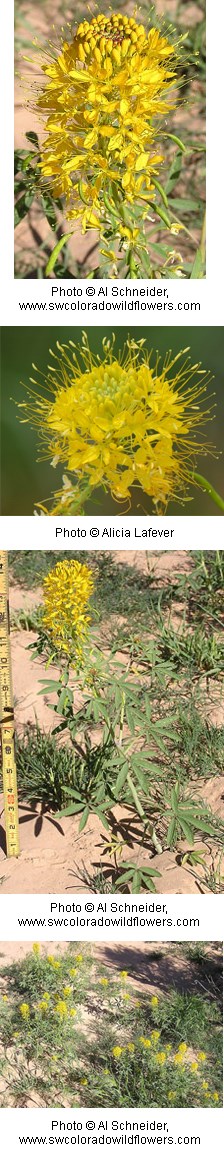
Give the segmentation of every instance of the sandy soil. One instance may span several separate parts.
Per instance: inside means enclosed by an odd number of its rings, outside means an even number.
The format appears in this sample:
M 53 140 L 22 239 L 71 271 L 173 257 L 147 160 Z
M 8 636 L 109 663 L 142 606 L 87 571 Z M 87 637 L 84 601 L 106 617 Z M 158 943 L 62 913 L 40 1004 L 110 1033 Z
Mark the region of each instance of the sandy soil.
M 107 837 L 98 818 L 92 815 L 85 829 L 80 835 L 78 831 L 79 822 L 76 817 L 57 820 L 50 811 L 44 814 L 40 805 L 34 809 L 24 804 L 19 808 L 21 853 L 19 859 L 6 859 L 3 802 L 2 794 L 0 800 L 0 890 L 3 894 L 14 893 L 42 893 L 75 892 L 88 893 L 89 889 L 82 880 L 83 866 L 88 873 L 96 873 L 102 861 L 109 871 L 111 867 L 110 859 L 106 851 Z M 35 641 L 35 634 L 22 629 L 11 634 L 16 726 L 19 733 L 25 724 L 33 725 L 37 718 L 43 730 L 50 731 L 55 721 L 52 705 L 53 696 L 40 693 L 40 682 L 46 679 L 46 670 L 42 658 L 33 658 L 28 646 Z M 161 893 L 200 893 L 200 878 L 204 876 L 202 868 L 198 867 L 199 882 L 195 880 L 194 872 L 180 865 L 180 854 L 187 849 L 187 843 L 180 841 L 177 854 L 166 850 L 153 858 L 153 869 L 159 869 L 161 876 L 157 888 Z M 185 552 L 143 553 L 129 552 L 128 562 L 145 572 L 152 569 L 159 580 L 169 579 L 173 572 L 186 571 L 190 568 L 190 556 Z M 139 857 L 140 828 L 130 825 L 130 816 L 127 808 L 119 806 L 114 810 L 119 834 L 122 823 L 128 823 L 128 841 L 122 851 L 122 860 Z M 209 781 L 194 788 L 201 791 L 204 799 L 219 816 L 224 815 L 224 777 L 211 777 Z M 41 600 L 41 588 L 28 592 L 16 584 L 11 584 L 10 601 L 11 612 L 17 612 L 22 608 L 28 610 L 36 606 Z M 217 697 L 217 692 L 215 687 L 207 699 L 207 711 L 211 720 L 218 725 L 224 722 L 224 705 Z M 141 864 L 149 865 L 150 852 L 145 848 L 141 853 Z M 127 563 L 127 552 L 116 553 L 116 563 Z M 79 690 L 75 689 L 74 694 L 76 707 L 81 703 Z M 48 669 L 48 676 L 58 676 L 58 670 L 52 666 Z M 205 849 L 202 841 L 198 841 L 194 847 L 201 850 Z M 207 864 L 212 863 L 212 854 Z
M 194 991 L 200 977 L 200 968 L 197 962 L 189 960 L 182 950 L 180 944 L 172 943 L 155 943 L 151 945 L 149 941 L 144 941 L 140 945 L 132 941 L 128 944 L 95 942 L 89 947 L 96 962 L 102 963 L 104 967 L 113 973 L 113 977 L 122 970 L 127 970 L 130 986 L 144 988 L 144 994 L 166 994 L 172 986 L 181 991 L 187 990 L 190 994 Z M 4 977 L 4 969 L 15 962 L 22 961 L 32 950 L 33 942 L 1 942 L 0 947 L 0 991 L 6 992 L 7 986 L 7 976 Z M 222 960 L 222 948 L 219 942 L 204 944 L 205 951 L 208 956 L 208 975 L 220 967 Z M 65 952 L 69 946 L 68 942 L 46 942 L 41 945 L 41 955 L 50 953 L 56 955 Z M 78 945 L 84 955 L 86 943 Z

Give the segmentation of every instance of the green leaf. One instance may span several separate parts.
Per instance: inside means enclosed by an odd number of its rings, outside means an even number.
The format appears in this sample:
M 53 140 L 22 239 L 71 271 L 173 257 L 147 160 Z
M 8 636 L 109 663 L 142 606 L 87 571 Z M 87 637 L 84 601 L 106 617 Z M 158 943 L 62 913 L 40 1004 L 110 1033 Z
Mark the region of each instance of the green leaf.
M 174 812 L 177 813 L 179 803 L 178 790 L 176 786 L 172 788 L 171 793 L 171 805 Z
M 187 841 L 192 845 L 194 844 L 194 834 L 192 830 L 188 824 L 185 820 L 181 819 L 181 829 Z
M 204 278 L 205 266 L 204 258 L 200 245 L 196 253 L 192 268 L 190 275 L 190 279 L 199 279 Z
M 129 765 L 128 767 L 128 762 L 125 762 L 122 766 L 118 774 L 118 775 L 114 788 L 114 794 L 115 796 L 119 795 L 120 791 L 122 790 L 125 783 L 128 771 Z
M 26 137 L 28 141 L 29 141 L 36 146 L 36 147 L 39 151 L 39 143 L 37 134 L 33 131 L 28 131 L 30 132 L 26 132 Z
M 51 198 L 45 194 L 42 194 L 40 198 L 41 205 L 46 218 L 52 230 L 55 231 L 57 227 L 58 223 L 54 205 Z
M 165 188 L 166 194 L 170 194 L 175 185 L 179 178 L 181 172 L 183 151 L 178 150 L 175 156 L 170 168 L 168 177 Z M 172 206 L 173 208 L 173 201 Z
M 173 818 L 170 823 L 167 834 L 167 843 L 168 847 L 172 847 L 175 839 L 176 837 L 176 820 L 177 819 Z
M 80 805 L 76 805 L 74 804 L 69 806 L 59 811 L 55 814 L 55 818 L 62 818 L 67 816 L 71 816 L 76 813 L 80 813 L 80 812 L 82 808 L 82 803 L 78 804 Z
M 132 882 L 132 893 L 138 894 L 140 890 L 141 884 L 141 874 L 140 872 L 136 870 L 133 875 Z
M 96 813 L 102 823 L 104 827 L 107 831 L 110 830 L 110 826 L 107 819 L 105 815 L 99 808 L 95 806 L 94 808 L 94 812 Z
M 83 812 L 82 817 L 79 824 L 79 832 L 81 832 L 85 827 L 89 817 L 90 811 L 88 806 L 86 806 Z

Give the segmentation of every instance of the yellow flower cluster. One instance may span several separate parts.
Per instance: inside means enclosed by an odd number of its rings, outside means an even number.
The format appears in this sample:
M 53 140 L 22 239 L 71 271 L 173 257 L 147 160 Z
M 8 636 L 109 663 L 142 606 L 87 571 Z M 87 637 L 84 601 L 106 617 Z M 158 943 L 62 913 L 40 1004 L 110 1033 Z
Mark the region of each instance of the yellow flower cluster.
M 142 206 L 153 193 L 154 180 L 163 157 L 154 140 L 161 129 L 161 120 L 176 103 L 175 96 L 170 97 L 169 90 L 175 83 L 177 72 L 177 49 L 153 27 L 148 31 L 131 16 L 111 13 L 108 17 L 102 14 L 82 22 L 70 40 L 62 41 L 61 50 L 56 59 L 52 58 L 52 45 L 50 62 L 41 66 L 48 82 L 37 97 L 37 108 L 46 118 L 46 138 L 42 146 L 41 159 L 41 172 L 55 198 L 64 196 L 68 218 L 81 219 L 83 231 L 94 226 L 101 231 L 109 184 L 115 211 L 119 201 L 122 207 L 139 199 Z M 119 234 L 125 238 L 128 232 L 125 223 L 125 215 L 119 222 Z
M 77 349 L 71 341 L 68 346 L 57 344 L 59 354 L 55 354 L 55 367 L 49 367 L 41 392 L 39 382 L 32 377 L 28 390 L 29 400 L 19 405 L 26 409 L 25 423 L 29 421 L 40 429 L 45 452 L 53 464 L 60 463 L 75 477 L 71 482 L 66 475 L 64 489 L 55 495 L 56 502 L 51 514 L 77 511 L 82 496 L 87 497 L 93 489 L 101 486 L 118 501 L 130 501 L 131 489 L 138 486 L 146 496 L 150 496 L 157 511 L 164 511 L 171 498 L 181 498 L 189 482 L 196 451 L 206 454 L 207 448 L 197 443 L 196 434 L 198 427 L 202 437 L 202 422 L 210 416 L 210 409 L 204 406 L 208 377 L 199 364 L 192 365 L 186 351 L 181 351 L 174 358 L 169 351 L 162 366 L 160 358 L 144 351 L 144 339 L 137 342 L 129 338 L 118 358 L 114 353 L 114 339 L 103 339 L 103 354 L 94 356 L 89 347 L 87 335 L 83 333 L 81 347 Z M 56 589 L 52 597 L 55 618 L 57 615 Z M 62 610 L 62 603 L 59 585 L 58 593 Z
M 45 578 L 43 583 L 44 597 L 44 609 L 43 622 L 50 635 L 53 646 L 73 661 L 81 661 L 83 656 L 83 645 L 87 637 L 89 620 L 86 610 L 89 598 L 93 589 L 93 582 L 91 570 L 85 565 L 73 560 L 58 562 Z

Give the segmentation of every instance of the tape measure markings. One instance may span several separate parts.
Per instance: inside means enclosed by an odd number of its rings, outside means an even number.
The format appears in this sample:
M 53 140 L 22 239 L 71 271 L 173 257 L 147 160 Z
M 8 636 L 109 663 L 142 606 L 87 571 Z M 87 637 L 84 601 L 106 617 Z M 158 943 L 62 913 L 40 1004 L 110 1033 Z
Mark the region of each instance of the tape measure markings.
M 15 753 L 13 695 L 11 661 L 8 589 L 8 574 L 7 553 L 0 550 L 0 720 L 2 755 L 3 781 L 4 806 L 5 810 L 6 841 L 7 856 L 19 856 L 19 834 L 18 811 L 17 779 Z

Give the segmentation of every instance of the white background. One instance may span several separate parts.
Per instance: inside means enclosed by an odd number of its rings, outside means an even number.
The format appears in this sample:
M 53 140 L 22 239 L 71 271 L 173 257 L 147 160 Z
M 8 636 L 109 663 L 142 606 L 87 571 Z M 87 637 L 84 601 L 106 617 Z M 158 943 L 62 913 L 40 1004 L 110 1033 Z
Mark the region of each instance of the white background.
M 1 943 L 19 938 L 20 942 L 47 941 L 84 941 L 98 942 L 102 941 L 127 943 L 132 942 L 151 941 L 200 940 L 205 939 L 223 941 L 223 910 L 222 901 L 218 895 L 140 895 L 109 895 L 71 894 L 63 895 L 6 895 L 1 897 Z M 137 916 L 142 922 L 138 927 L 130 922 L 131 916 L 129 906 L 136 904 L 142 906 L 145 902 L 145 914 L 141 910 Z M 172 927 L 157 925 L 151 926 L 143 925 L 143 919 L 152 918 L 159 920 L 164 917 L 172 919 Z M 24 927 L 19 924 L 18 919 L 45 919 L 45 927 Z M 120 918 L 126 921 L 121 926 L 109 925 L 108 920 Z M 190 918 L 199 918 L 200 926 L 190 926 Z M 188 925 L 177 926 L 177 919 L 188 920 Z M 122 909 L 116 912 L 112 908 L 116 902 Z M 152 905 L 166 909 L 152 911 Z M 57 919 L 64 920 L 64 925 L 57 925 Z M 48 925 L 48 920 L 55 919 L 54 925 Z M 89 918 L 89 926 L 81 925 Z M 53 902 L 54 909 L 50 910 Z M 135 918 L 136 911 L 132 911 Z
M 171 1109 L 143 1109 L 136 1111 L 132 1109 L 115 1109 L 108 1111 L 98 1108 L 80 1109 L 72 1111 L 67 1109 L 40 1109 L 36 1110 L 24 1109 L 15 1110 L 9 1109 L 1 1111 L 1 1132 L 2 1154 L 9 1153 L 18 1160 L 27 1160 L 31 1156 L 32 1160 L 41 1155 L 47 1160 L 51 1157 L 55 1160 L 55 1154 L 71 1158 L 77 1154 L 85 1160 L 91 1155 L 92 1159 L 107 1155 L 115 1158 L 122 1155 L 126 1158 L 147 1156 L 152 1153 L 157 1159 L 163 1153 L 177 1160 L 190 1154 L 203 1160 L 213 1154 L 214 1147 L 217 1160 L 223 1156 L 223 1142 L 222 1138 L 223 1114 L 221 1109 Z M 101 1120 L 108 1123 L 106 1134 L 110 1136 L 111 1120 L 145 1122 L 148 1118 L 150 1122 L 154 1120 L 167 1122 L 170 1136 L 174 1137 L 174 1144 L 144 1146 L 124 1145 L 111 1146 L 65 1145 L 19 1145 L 18 1138 L 22 1135 L 54 1136 L 58 1138 L 60 1134 L 58 1129 L 52 1130 L 52 1119 L 64 1122 L 82 1122 L 83 1128 L 79 1135 L 90 1135 L 85 1126 L 87 1122 L 96 1122 L 97 1127 Z M 193 1144 L 180 1145 L 176 1143 L 178 1136 L 198 1136 L 202 1137 L 200 1146 Z M 79 1133 L 62 1131 L 60 1135 L 75 1136 Z M 111 1134 L 118 1135 L 122 1134 L 116 1131 Z M 154 1133 L 147 1132 L 149 1136 Z M 95 1130 L 90 1134 L 95 1135 Z
M 216 550 L 224 547 L 224 517 L 219 515 L 212 517 L 166 516 L 157 518 L 153 516 L 124 518 L 120 516 L 111 517 L 94 515 L 81 517 L 46 516 L 42 517 L 35 516 L 0 517 L 0 536 L 2 550 L 30 549 L 87 550 L 135 550 L 172 551 L 176 549 L 193 550 Z M 143 530 L 171 529 L 174 535 L 168 537 L 140 536 Z M 122 529 L 130 532 L 130 537 L 121 534 Z M 70 532 L 70 536 L 64 535 L 64 529 Z M 59 527 L 63 530 L 56 535 L 56 531 Z M 135 537 L 135 527 L 138 533 Z
M 1 248 L 1 304 L 0 325 L 57 325 L 58 321 L 68 323 L 112 325 L 153 324 L 176 326 L 186 324 L 186 341 L 188 325 L 223 325 L 223 279 L 224 257 L 223 200 L 223 124 L 224 20 L 222 0 L 208 0 L 207 7 L 207 206 L 208 216 L 207 239 L 207 281 L 176 280 L 167 282 L 169 296 L 177 307 L 178 302 L 201 301 L 201 313 L 188 311 L 129 313 L 101 311 L 99 315 L 76 314 L 70 307 L 66 313 L 48 312 L 38 315 L 34 313 L 21 313 L 18 308 L 18 301 L 51 301 L 52 282 L 13 282 L 13 83 L 14 65 L 13 0 L 3 0 L 1 7 L 1 71 L 0 75 L 1 145 L 2 172 L 0 190 Z M 140 540 L 103 540 L 89 537 L 90 526 L 104 527 L 113 521 L 86 519 L 87 539 L 63 541 L 63 547 L 106 548 L 163 548 L 214 548 L 223 546 L 223 518 L 200 519 L 183 516 L 164 521 L 164 526 L 175 526 L 175 541 Z M 164 1115 L 175 1134 L 201 1134 L 201 1156 L 210 1158 L 212 1147 L 218 1159 L 222 1153 L 223 1111 L 165 1111 Z M 23 1148 L 18 1145 L 18 1133 L 47 1134 L 51 1133 L 51 1116 L 49 1110 L 0 1110 L 2 1152 L 19 1156 L 36 1155 L 38 1148 Z M 0 522 L 1 544 L 2 548 L 55 548 L 55 526 L 59 521 L 52 518 L 43 520 L 2 518 Z M 184 908 L 185 914 L 200 910 L 201 920 L 200 938 L 221 938 L 223 933 L 223 899 L 211 896 L 204 898 L 175 898 L 168 896 L 169 912 Z M 43 910 L 45 899 L 6 898 L 1 899 L 1 938 L 18 938 L 17 915 L 25 908 Z M 122 1110 L 122 1117 L 136 1120 L 139 1114 Z M 81 522 L 70 517 L 65 523 L 74 529 Z M 64 1110 L 53 1114 L 54 1118 L 66 1119 Z M 107 1118 L 121 1118 L 121 1112 L 114 1110 Z M 71 1146 L 61 1148 L 63 1156 L 73 1151 Z M 47 930 L 47 938 L 55 938 L 55 931 Z M 144 525 L 156 526 L 156 521 L 151 518 Z M 193 931 L 188 931 L 180 937 L 194 937 Z M 79 1109 L 77 1115 L 83 1119 L 88 1116 Z M 172 930 L 164 935 L 167 940 L 173 937 Z M 83 1147 L 78 1150 L 85 1156 L 89 1150 Z M 156 1147 L 153 1152 L 157 1157 L 162 1148 Z M 74 938 L 71 930 L 68 936 L 63 932 L 62 937 Z M 101 1117 L 100 1109 L 96 1111 L 97 1122 Z M 156 1109 L 155 1118 L 163 1117 Z M 98 931 L 97 939 L 106 937 Z M 130 520 L 121 523 L 130 527 Z M 62 548 L 62 536 L 57 545 Z M 181 1149 L 175 1146 L 175 1156 Z M 120 930 L 118 940 L 124 939 Z M 147 1118 L 144 1110 L 140 1118 Z M 121 1149 L 127 1156 L 127 1147 Z M 120 518 L 112 526 L 120 524 Z M 48 1154 L 53 1152 L 49 1145 Z M 109 294 L 112 286 L 108 283 Z

